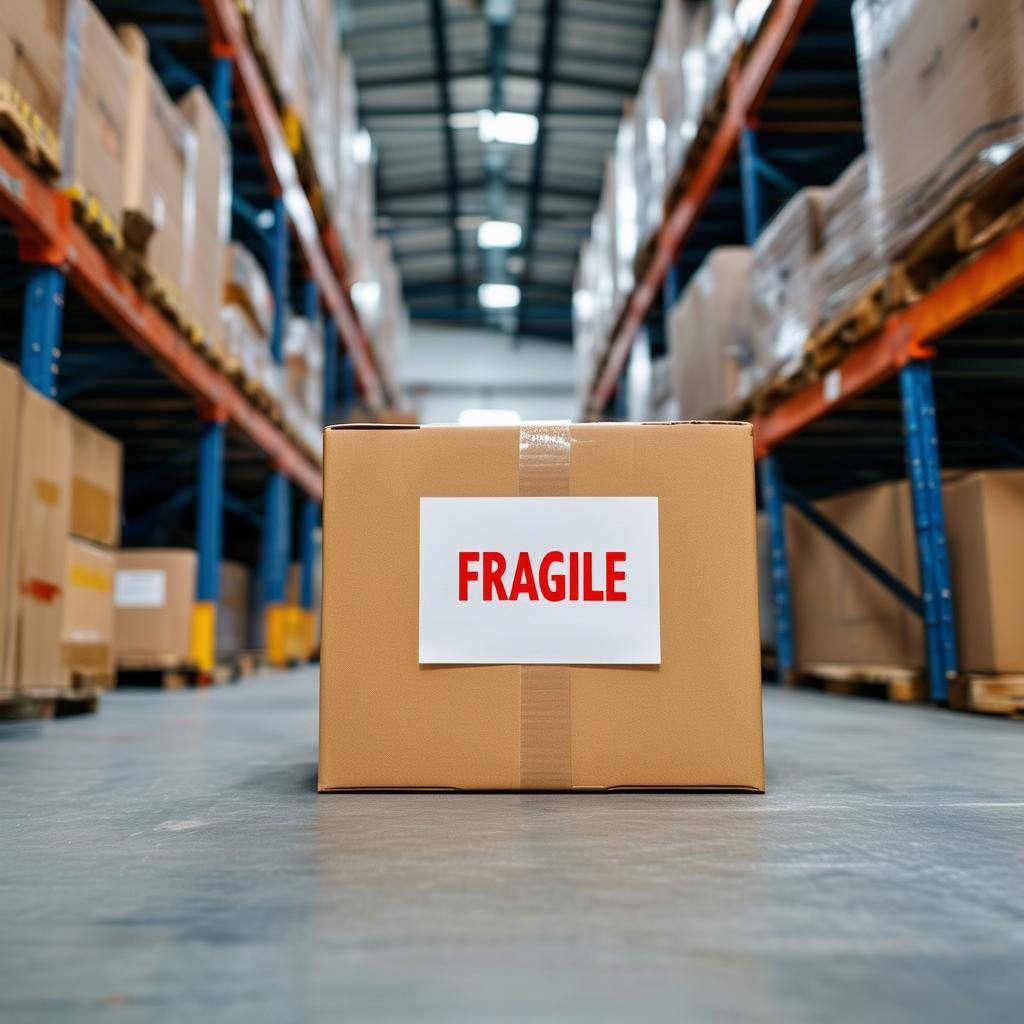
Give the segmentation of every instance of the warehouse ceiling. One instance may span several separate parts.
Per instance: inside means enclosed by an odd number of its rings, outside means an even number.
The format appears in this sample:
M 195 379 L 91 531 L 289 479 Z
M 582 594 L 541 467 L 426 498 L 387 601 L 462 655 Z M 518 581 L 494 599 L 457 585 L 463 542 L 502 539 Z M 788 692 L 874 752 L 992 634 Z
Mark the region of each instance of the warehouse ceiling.
M 511 331 L 569 341 L 571 337 L 571 292 L 576 259 L 600 195 L 605 155 L 610 151 L 624 102 L 635 93 L 652 44 L 660 0 L 348 0 L 341 5 L 343 46 L 355 60 L 362 119 L 377 148 L 378 229 L 391 239 L 413 318 L 475 325 L 486 321 Z M 475 113 L 491 109 L 535 115 L 537 139 L 530 145 L 482 143 Z M 522 242 L 512 250 L 483 251 L 477 245 L 477 226 L 486 219 L 510 220 L 522 228 Z M 516 312 L 488 313 L 478 302 L 478 286 L 487 281 L 515 284 L 521 288 L 521 304 Z

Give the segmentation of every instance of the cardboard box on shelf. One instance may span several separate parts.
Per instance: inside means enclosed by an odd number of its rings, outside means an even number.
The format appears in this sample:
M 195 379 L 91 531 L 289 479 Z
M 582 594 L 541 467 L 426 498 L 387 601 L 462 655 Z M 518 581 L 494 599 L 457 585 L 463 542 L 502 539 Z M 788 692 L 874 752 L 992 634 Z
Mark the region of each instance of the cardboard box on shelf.
M 1024 470 L 980 471 L 945 485 L 944 496 L 959 664 L 964 671 L 982 673 L 1024 673 L 1024 633 L 1021 629 L 1021 609 L 1024 604 Z
M 787 506 L 787 553 L 791 578 L 794 654 L 798 671 L 825 664 L 895 667 L 923 667 L 925 652 L 922 620 L 795 509 Z M 815 503 L 817 508 L 912 591 L 919 592 L 916 540 L 908 482 L 896 481 L 863 488 Z
M 11 660 L 13 639 L 13 604 L 16 599 L 16 591 L 13 585 L 16 561 L 14 543 L 17 504 L 16 491 L 19 439 L 18 428 L 23 383 L 18 368 L 0 359 L 0 696 L 14 688 L 14 674 Z
M 178 107 L 195 134 L 197 145 L 191 218 L 194 225 L 193 245 L 182 286 L 186 307 L 203 332 L 206 347 L 221 355 L 223 348 L 220 327 L 220 310 L 223 297 L 225 265 L 220 255 L 229 241 L 231 217 L 231 154 L 228 136 L 203 87 L 196 85 L 178 101 Z
M 72 441 L 71 521 L 70 532 L 79 537 L 107 547 L 118 547 L 121 535 L 121 505 L 123 466 L 123 446 L 120 442 L 77 417 L 70 416 Z
M 219 594 L 216 623 L 216 649 L 218 657 L 231 657 L 248 648 L 249 620 L 249 570 L 244 564 L 224 559 L 220 565 Z
M 464 789 L 763 788 L 752 437 L 749 424 L 591 424 L 510 428 L 336 426 L 325 433 L 324 583 L 319 789 L 406 788 Z M 503 576 L 493 552 L 507 547 L 506 570 Z
M 182 113 L 170 99 L 149 62 L 148 42 L 141 29 L 134 25 L 120 25 L 117 34 L 131 60 L 131 69 L 124 188 L 124 236 L 128 247 L 143 253 L 147 269 L 180 291 L 185 280 L 195 235 L 193 201 L 197 145 L 195 135 Z
M 897 258 L 922 231 L 947 212 L 977 184 L 1008 165 L 1024 144 L 1024 7 L 1009 0 L 945 0 L 940 5 L 921 0 L 855 0 L 853 14 L 867 142 L 882 207 L 882 227 L 886 256 Z
M 10 570 L 2 582 L 8 591 L 1 689 L 15 689 L 25 692 L 53 691 L 63 685 L 60 642 L 65 580 L 65 548 L 70 526 L 72 441 L 70 417 L 62 407 L 19 381 L 17 425 L 14 434 L 17 444 L 11 541 Z
M 123 549 L 118 552 L 114 594 L 115 612 L 115 652 L 118 663 L 138 667 L 168 667 L 188 665 L 191 661 L 191 624 L 196 584 L 197 558 L 195 551 L 184 549 L 154 549 Z
M 114 585 L 117 555 L 112 551 L 73 537 L 68 539 L 66 548 L 63 614 L 60 636 L 61 658 L 65 673 L 65 684 L 69 685 L 79 679 L 90 684 L 110 686 L 114 678 Z
M 710 253 L 692 279 L 670 315 L 669 335 L 674 387 L 681 419 L 715 419 L 734 414 L 738 405 L 748 398 L 753 389 L 755 371 L 760 360 L 755 352 L 746 314 L 752 251 L 746 247 L 719 247 Z
M 223 304 L 228 305 L 237 305 L 248 317 L 253 328 L 264 341 L 269 341 L 272 332 L 274 316 L 274 304 L 273 293 L 265 271 L 253 253 L 239 242 L 233 241 L 224 248 L 224 283 Z

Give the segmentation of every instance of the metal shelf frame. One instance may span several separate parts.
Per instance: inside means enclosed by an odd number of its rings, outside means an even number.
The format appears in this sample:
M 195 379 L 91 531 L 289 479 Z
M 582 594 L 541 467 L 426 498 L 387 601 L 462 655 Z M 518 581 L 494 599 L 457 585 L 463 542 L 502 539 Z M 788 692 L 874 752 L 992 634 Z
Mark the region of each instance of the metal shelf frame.
M 763 507 L 768 517 L 779 681 L 790 680 L 795 666 L 791 587 L 786 544 L 785 511 L 787 504 L 809 520 L 923 620 L 930 696 L 938 704 L 947 701 L 949 684 L 958 673 L 951 584 L 941 486 L 938 427 L 931 367 L 942 351 L 941 339 L 1024 287 L 1024 227 L 1018 227 L 958 269 L 916 302 L 889 314 L 877 335 L 851 349 L 836 367 L 765 413 L 753 416 L 754 442 Z M 905 470 L 911 493 L 921 592 L 915 595 L 785 480 L 776 453 L 786 443 L 822 419 L 893 379 L 898 379 Z M 660 295 L 667 312 L 680 293 L 677 259 L 733 154 L 738 151 L 744 234 L 752 246 L 764 223 L 762 187 L 771 168 L 759 160 L 755 114 L 814 8 L 814 0 L 779 0 L 734 83 L 728 107 L 687 189 L 662 226 L 653 263 L 630 297 L 588 405 L 589 415 L 599 416 L 619 393 L 631 345 Z

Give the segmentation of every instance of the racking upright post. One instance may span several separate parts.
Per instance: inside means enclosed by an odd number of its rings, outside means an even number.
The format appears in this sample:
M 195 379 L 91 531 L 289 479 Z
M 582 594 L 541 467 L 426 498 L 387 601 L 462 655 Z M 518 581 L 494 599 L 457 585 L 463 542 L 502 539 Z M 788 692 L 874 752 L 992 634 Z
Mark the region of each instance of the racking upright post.
M 308 657 L 314 651 L 314 561 L 315 553 L 314 534 L 319 524 L 319 504 L 311 498 L 305 497 L 301 510 L 299 544 L 300 566 L 299 591 L 299 602 L 303 623 L 304 646 Z M 304 316 L 315 324 L 319 318 L 319 294 L 315 281 L 307 278 L 303 296 Z
M 28 279 L 25 286 L 21 354 L 21 371 L 26 381 L 46 397 L 55 399 L 57 391 L 56 381 L 59 363 L 66 278 L 62 267 L 44 262 L 31 262 L 29 266 Z
M 219 408 L 202 409 L 203 424 L 198 453 L 196 501 L 196 537 L 197 557 L 196 598 L 193 608 L 191 635 L 192 657 L 202 679 L 208 679 L 216 665 L 216 623 L 220 585 L 220 567 L 223 545 L 224 465 L 226 423 L 226 414 Z M 232 62 L 229 54 L 214 48 L 213 75 L 211 85 L 211 101 L 226 131 L 230 132 L 230 113 L 232 78 Z
M 291 553 L 291 497 L 289 480 L 279 466 L 272 466 L 266 482 L 261 569 L 266 648 L 269 663 L 281 666 L 287 662 L 288 628 L 289 618 L 286 603 L 287 576 Z M 274 302 L 274 315 L 271 342 L 271 356 L 280 365 L 283 359 L 285 317 L 287 298 L 288 252 L 288 228 L 285 204 L 281 195 L 276 195 L 273 203 L 274 221 L 272 229 L 270 278 Z
M 925 359 L 913 359 L 901 369 L 899 378 L 903 419 L 907 472 L 910 483 L 916 536 L 931 698 L 937 703 L 948 700 L 948 682 L 958 671 L 951 591 L 951 584 L 942 496 L 935 403 L 930 362 Z
M 763 504 L 769 525 L 771 580 L 776 629 L 776 663 L 777 681 L 781 684 L 789 683 L 794 663 L 791 616 L 791 588 L 786 545 L 785 514 L 779 469 L 775 455 L 769 454 L 760 460 L 759 471 Z M 745 235 L 748 245 L 754 245 L 763 225 L 763 207 L 759 176 L 756 131 L 748 125 L 739 136 L 739 159 Z

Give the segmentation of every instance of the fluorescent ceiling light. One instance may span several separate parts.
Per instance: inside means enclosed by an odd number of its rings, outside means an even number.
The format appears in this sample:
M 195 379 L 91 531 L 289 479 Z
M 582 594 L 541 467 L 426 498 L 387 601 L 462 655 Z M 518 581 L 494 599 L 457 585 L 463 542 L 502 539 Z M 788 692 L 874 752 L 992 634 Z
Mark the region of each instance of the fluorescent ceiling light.
M 459 414 L 458 421 L 459 425 L 476 426 L 515 426 L 520 424 L 521 420 L 520 414 L 514 410 L 502 409 L 466 409 Z
M 478 286 L 478 297 L 480 305 L 486 309 L 509 309 L 517 307 L 520 301 L 520 290 L 518 286 L 511 284 L 488 283 Z
M 485 249 L 513 249 L 518 247 L 522 240 L 522 229 L 519 224 L 509 221 L 489 220 L 479 225 L 477 236 L 478 247 Z
M 536 116 L 526 113 L 500 112 L 496 114 L 492 111 L 482 110 L 479 114 L 479 138 L 484 143 L 495 142 L 514 145 L 531 145 L 535 143 L 538 132 L 538 120 Z

